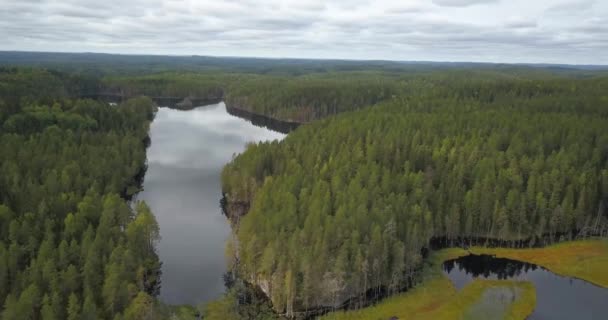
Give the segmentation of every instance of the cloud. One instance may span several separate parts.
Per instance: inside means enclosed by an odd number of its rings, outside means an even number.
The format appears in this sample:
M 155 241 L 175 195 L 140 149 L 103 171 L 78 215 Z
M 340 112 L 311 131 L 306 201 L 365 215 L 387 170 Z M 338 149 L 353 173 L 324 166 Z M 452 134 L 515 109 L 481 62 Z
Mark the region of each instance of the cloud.
M 505 27 L 510 28 L 518 29 L 535 28 L 538 26 L 537 20 L 518 17 L 514 17 L 509 19 L 508 19 L 504 25 Z
M 501 0 L 433 0 L 432 2 L 439 6 L 458 7 L 466 7 L 474 5 L 483 4 L 491 4 L 499 1 Z
M 608 2 L 583 0 L 511 0 L 507 1 L 457 0 L 405 0 L 397 2 L 389 0 L 338 0 L 329 2 L 320 0 L 301 1 L 297 0 L 105 0 L 101 2 L 92 0 L 28 0 L 22 1 L 0 0 L 0 32 L 3 36 L 0 50 L 18 50 L 174 54 L 324 58 L 465 61 L 591 63 L 608 63 L 608 32 L 607 28 Z
M 596 2 L 595 0 L 570 0 L 553 5 L 548 8 L 547 12 L 552 13 L 550 12 L 557 13 L 574 13 L 591 9 Z

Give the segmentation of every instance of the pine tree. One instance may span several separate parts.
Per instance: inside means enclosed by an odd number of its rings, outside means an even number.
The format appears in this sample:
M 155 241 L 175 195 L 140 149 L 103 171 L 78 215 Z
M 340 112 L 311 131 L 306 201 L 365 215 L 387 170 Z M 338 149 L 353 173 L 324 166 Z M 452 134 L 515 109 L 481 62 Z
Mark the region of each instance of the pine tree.
M 77 320 L 81 319 L 80 308 L 80 303 L 78 297 L 75 293 L 71 293 L 68 300 L 67 315 L 68 315 L 67 319 L 70 320 Z

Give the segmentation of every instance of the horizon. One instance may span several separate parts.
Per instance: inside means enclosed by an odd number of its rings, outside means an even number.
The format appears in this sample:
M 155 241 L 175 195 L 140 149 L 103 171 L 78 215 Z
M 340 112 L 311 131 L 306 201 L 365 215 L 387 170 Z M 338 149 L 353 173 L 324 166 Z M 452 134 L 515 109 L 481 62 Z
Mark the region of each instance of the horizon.
M 64 55 L 100 55 L 113 56 L 136 57 L 154 57 L 177 58 L 200 58 L 223 59 L 234 59 L 273 60 L 313 61 L 330 61 L 353 62 L 384 62 L 408 64 L 462 64 L 485 65 L 501 65 L 524 66 L 559 66 L 582 67 L 604 67 L 608 68 L 608 62 L 604 63 L 596 64 L 583 63 L 579 64 L 575 63 L 554 63 L 541 61 L 521 62 L 504 62 L 484 61 L 462 60 L 406 60 L 374 59 L 334 58 L 317 58 L 313 57 L 309 58 L 293 56 L 278 57 L 266 56 L 240 56 L 218 55 L 194 54 L 173 54 L 151 53 L 118 53 L 95 51 L 39 51 L 17 50 L 0 50 L 0 54 L 5 53 L 24 54 L 41 54 Z

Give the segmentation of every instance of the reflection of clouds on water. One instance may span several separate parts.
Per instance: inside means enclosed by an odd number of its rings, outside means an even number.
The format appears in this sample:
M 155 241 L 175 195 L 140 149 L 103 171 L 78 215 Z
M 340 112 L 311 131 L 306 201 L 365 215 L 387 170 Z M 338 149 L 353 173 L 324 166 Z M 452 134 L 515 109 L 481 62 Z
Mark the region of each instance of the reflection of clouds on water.
M 225 217 L 220 214 L 219 201 L 221 196 L 220 171 L 235 153 L 243 152 L 246 142 L 280 139 L 285 135 L 262 128 L 256 127 L 247 121 L 231 116 L 226 112 L 224 103 L 185 111 L 181 111 L 161 108 L 151 126 L 150 135 L 152 143 L 147 152 L 149 166 L 144 181 L 144 191 L 138 195 L 138 200 L 144 200 L 149 204 L 159 223 L 161 236 L 157 251 L 163 263 L 161 299 L 169 304 L 198 304 L 218 297 L 224 289 L 222 276 L 226 269 L 224 252 L 225 242 L 231 232 Z
M 165 108 L 160 109 L 152 126 L 151 134 L 152 144 L 148 152 L 148 160 L 151 165 L 157 163 L 185 168 L 208 169 L 222 166 L 231 159 L 233 154 L 241 152 L 247 142 L 280 139 L 285 135 L 262 128 L 254 126 L 248 122 L 230 115 L 226 112 L 224 103 L 202 107 L 188 111 L 173 110 Z

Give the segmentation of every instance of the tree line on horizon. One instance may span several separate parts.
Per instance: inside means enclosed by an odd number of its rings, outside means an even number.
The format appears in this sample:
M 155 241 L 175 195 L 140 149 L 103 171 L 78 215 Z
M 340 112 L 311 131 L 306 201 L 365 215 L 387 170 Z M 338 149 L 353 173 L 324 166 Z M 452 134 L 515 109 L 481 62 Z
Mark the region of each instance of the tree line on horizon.
M 550 95 L 550 90 L 565 92 L 574 81 L 579 86 L 602 84 L 598 80 L 606 77 L 605 73 L 553 72 L 549 69 L 515 68 L 443 69 L 421 68 L 405 71 L 368 70 L 362 71 L 329 71 L 298 74 L 271 73 L 267 74 L 213 71 L 207 72 L 164 72 L 142 75 L 107 76 L 100 80 L 103 90 L 138 95 L 207 98 L 223 97 L 227 106 L 284 121 L 306 123 L 344 112 L 352 111 L 393 99 L 400 99 L 411 96 L 446 97 L 457 99 L 468 97 L 483 102 L 492 102 L 494 90 L 509 91 L 516 98 L 528 98 L 538 95 Z

